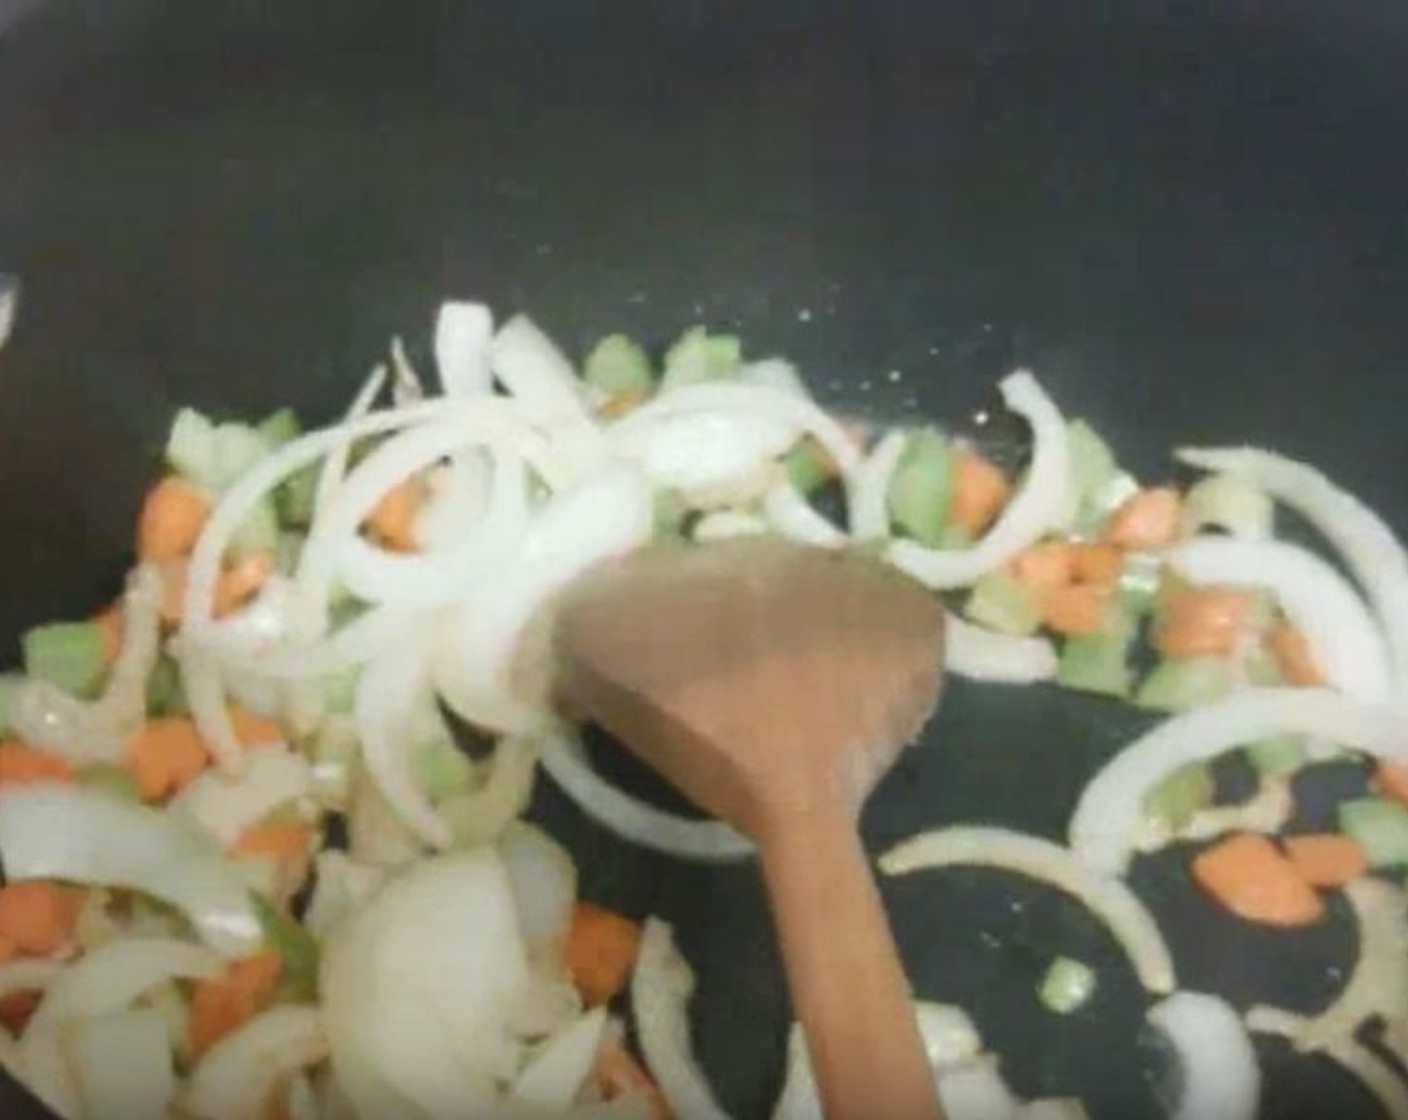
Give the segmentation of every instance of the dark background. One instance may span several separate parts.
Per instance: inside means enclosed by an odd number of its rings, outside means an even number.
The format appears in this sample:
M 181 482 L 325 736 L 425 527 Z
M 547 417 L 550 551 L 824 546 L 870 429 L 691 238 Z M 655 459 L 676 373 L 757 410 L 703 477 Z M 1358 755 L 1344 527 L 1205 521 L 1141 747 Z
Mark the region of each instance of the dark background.
M 1162 475 L 1172 443 L 1254 440 L 1311 458 L 1405 527 L 1408 380 L 1408 6 L 1401 3 L 942 3 L 703 0 L 545 3 L 113 1 L 39 4 L 0 33 L 0 268 L 25 280 L 17 331 L 0 360 L 0 500 L 8 546 L 0 552 L 0 633 L 106 600 L 122 570 L 137 502 L 177 403 L 248 416 L 290 402 L 316 418 L 332 414 L 398 331 L 419 355 L 441 296 L 483 296 L 503 311 L 526 308 L 571 349 L 612 328 L 662 343 L 696 319 L 741 329 L 752 351 L 792 355 L 829 399 L 878 414 L 968 415 L 1013 361 L 1031 362 L 1064 407 L 1092 418 L 1140 473 Z M 1090 919 L 1034 888 L 975 872 L 918 878 L 890 889 L 900 939 L 920 994 L 968 1006 L 1021 1094 L 1084 1093 L 1097 1120 L 1153 1114 L 1160 1058 L 1139 1028 L 1143 1011 L 1123 961 Z M 786 1003 L 754 872 L 679 868 L 617 845 L 545 789 L 536 809 L 581 857 L 586 891 L 603 901 L 671 917 L 698 972 L 697 1046 L 723 1100 L 741 1120 L 765 1115 L 778 1082 Z M 865 823 L 877 846 L 927 824 L 994 819 L 1058 836 L 1084 776 L 1136 726 L 1128 712 L 1041 692 L 955 687 L 930 736 L 877 795 Z M 1172 929 L 1186 984 L 1313 1008 L 1330 996 L 1354 946 L 1344 924 L 1310 938 L 1258 937 L 1204 909 L 1174 856 L 1135 880 Z M 1269 1116 L 1373 1114 L 1348 1078 L 1268 1046 Z M 1031 989 L 1051 955 L 1066 950 L 1109 961 L 1095 1004 L 1068 1023 L 1040 1013 Z M 0 1091 L 0 1115 L 26 1116 Z

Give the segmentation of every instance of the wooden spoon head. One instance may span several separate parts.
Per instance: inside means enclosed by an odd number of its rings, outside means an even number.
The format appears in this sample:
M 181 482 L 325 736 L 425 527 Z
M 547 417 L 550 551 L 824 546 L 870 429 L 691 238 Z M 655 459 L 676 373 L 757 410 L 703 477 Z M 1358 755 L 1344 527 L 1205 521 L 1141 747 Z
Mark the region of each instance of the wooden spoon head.
M 938 601 L 908 577 L 868 556 L 800 546 L 772 538 L 747 538 L 701 545 L 657 545 L 595 570 L 569 590 L 555 614 L 554 640 L 558 655 L 557 695 L 575 715 L 595 720 L 701 806 L 753 835 L 776 814 L 839 801 L 855 811 L 905 743 L 918 733 L 938 699 L 942 673 L 943 610 Z

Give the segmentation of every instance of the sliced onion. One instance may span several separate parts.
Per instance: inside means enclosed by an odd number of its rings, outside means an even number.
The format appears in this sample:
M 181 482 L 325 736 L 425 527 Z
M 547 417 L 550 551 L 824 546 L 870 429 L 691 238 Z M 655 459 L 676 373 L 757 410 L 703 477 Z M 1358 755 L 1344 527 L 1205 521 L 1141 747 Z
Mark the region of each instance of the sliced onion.
M 883 874 L 896 875 L 954 866 L 988 867 L 1038 879 L 1075 898 L 1101 918 L 1128 955 L 1142 984 L 1151 992 L 1163 995 L 1175 987 L 1174 963 L 1158 927 L 1148 909 L 1123 882 L 1091 871 L 1065 848 L 1044 839 L 996 827 L 958 826 L 922 833 L 899 844 L 881 857 L 878 864 Z
M 328 1054 L 328 1042 L 321 1013 L 314 1007 L 276 1006 L 261 1013 L 215 1045 L 193 1069 L 183 1103 L 184 1110 L 200 1120 L 264 1120 L 276 1091 L 293 1075 L 323 1060 Z
M 1077 1098 L 1050 1098 L 1028 1102 L 1018 1108 L 1014 1116 L 1014 1120 L 1089 1120 L 1089 1115 L 1082 1102 Z
M 568 1111 L 595 1066 L 607 1022 L 607 1009 L 599 1007 L 578 1018 L 548 1040 L 515 1081 L 511 1094 L 512 1101 L 555 1115 Z
M 326 938 L 340 921 L 363 906 L 387 878 L 385 869 L 360 862 L 343 852 L 328 848 L 314 857 L 314 887 L 303 923 L 316 938 Z
M 780 535 L 801 544 L 826 548 L 840 548 L 848 543 L 848 537 L 824 516 L 794 487 L 784 482 L 770 490 L 764 500 L 763 511 L 770 525 Z
M 1069 453 L 1065 420 L 1029 371 L 1022 370 L 1005 377 L 999 387 L 1008 407 L 1028 420 L 1033 432 L 1033 451 L 1026 481 L 985 536 L 968 550 L 934 550 L 911 540 L 899 540 L 891 544 L 888 555 L 892 563 L 928 586 L 939 589 L 964 586 L 1008 560 L 1050 530 L 1060 526 L 1065 515 L 1069 485 Z
M 462 452 L 431 472 L 427 480 L 428 495 L 415 520 L 414 533 L 417 543 L 425 550 L 442 550 L 464 539 L 483 515 L 489 500 L 490 481 L 490 463 L 480 451 Z
M 207 837 L 179 817 L 94 790 L 68 785 L 35 784 L 0 791 L 0 853 L 8 880 L 53 879 L 136 890 L 171 904 L 184 913 L 211 947 L 232 956 L 248 951 L 262 939 L 260 929 L 239 873 Z
M 536 948 L 557 949 L 565 943 L 577 894 L 577 869 L 567 851 L 540 828 L 525 821 L 516 821 L 506 831 L 499 845 L 499 851 L 508 875 L 522 935 L 531 953 Z
M 66 966 L 58 961 L 46 959 L 24 958 L 0 963 L 0 999 L 22 992 L 42 992 L 48 989 L 65 970 Z
M 1303 516 L 1341 554 L 1346 566 L 1364 590 L 1377 615 L 1388 646 L 1392 664 L 1393 704 L 1397 711 L 1408 710 L 1408 556 L 1395 534 L 1376 513 L 1313 467 L 1269 451 L 1250 448 L 1216 449 L 1188 449 L 1177 451 L 1177 458 L 1199 469 L 1226 472 L 1252 482 Z
M 1012 1120 L 1019 1103 L 999 1072 L 996 1058 L 984 1057 L 965 1063 L 942 1074 L 938 1081 L 939 1095 L 947 1120 Z
M 1182 530 L 1184 536 L 1192 536 L 1207 528 L 1221 529 L 1238 538 L 1257 540 L 1271 538 L 1274 528 L 1274 506 L 1268 494 L 1252 482 L 1233 474 L 1214 474 L 1203 479 L 1188 489 L 1184 500 Z
M 1382 710 L 1362 706 L 1334 691 L 1325 689 L 1259 688 L 1237 693 L 1221 701 L 1175 716 L 1154 728 L 1113 757 L 1084 788 L 1069 826 L 1071 848 L 1091 868 L 1111 874 L 1123 874 L 1135 843 L 1147 793 L 1177 769 L 1211 759 L 1236 747 L 1281 733 L 1320 736 L 1383 759 L 1404 761 L 1408 732 L 1403 721 Z
M 888 494 L 891 481 L 907 443 L 907 435 L 903 430 L 895 429 L 887 433 L 870 452 L 857 470 L 850 508 L 851 535 L 860 542 L 884 539 L 890 535 L 890 522 L 888 508 Z
M 452 833 L 458 844 L 488 843 L 497 839 L 527 810 L 532 792 L 539 752 L 536 739 L 510 736 L 501 740 L 495 749 L 486 778 L 479 787 L 448 796 L 440 806 L 441 815 L 449 822 Z
M 123 601 L 123 645 L 110 670 L 102 696 L 88 704 L 44 680 L 27 680 L 18 686 L 9 702 L 8 717 L 12 728 L 25 742 L 54 751 L 77 763 L 118 761 L 145 719 L 147 682 L 160 653 L 160 608 L 162 592 L 161 576 L 153 565 L 141 565 L 130 573 Z
M 675 947 L 671 926 L 654 916 L 645 922 L 631 987 L 631 1002 L 641 1049 L 649 1069 L 677 1120 L 727 1120 L 727 1116 L 716 1100 L 694 1056 L 690 1036 L 688 1005 L 695 985 L 692 971 Z
M 392 403 L 398 406 L 422 400 L 426 396 L 423 382 L 410 359 L 400 336 L 393 336 L 390 345 L 391 391 Z
M 755 852 L 751 841 L 720 821 L 684 818 L 650 806 L 609 784 L 593 770 L 581 742 L 563 730 L 545 738 L 541 760 L 544 771 L 585 813 L 607 830 L 627 841 L 682 858 L 704 862 L 720 862 L 747 858 Z
M 720 509 L 707 514 L 699 519 L 692 532 L 692 539 L 699 542 L 718 541 L 766 534 L 769 529 L 768 523 L 757 515 L 733 509 Z
M 530 421 L 546 429 L 578 426 L 591 423 L 584 387 L 568 360 L 546 335 L 528 317 L 517 314 L 503 325 L 494 336 L 489 351 L 489 362 L 496 378 L 519 404 Z
M 63 1048 L 74 1071 L 83 1120 L 134 1120 L 166 1116 L 176 1088 L 171 1039 L 166 1021 L 154 1010 L 135 1010 L 76 1022 L 64 1037 Z
M 1058 667 L 1057 654 L 1051 642 L 1042 638 L 1002 634 L 974 626 L 952 611 L 946 614 L 945 645 L 946 668 L 959 676 L 977 681 L 991 683 L 1028 684 L 1055 678 Z
M 243 775 L 232 778 L 217 769 L 207 770 L 180 792 L 168 807 L 170 812 L 183 815 L 196 823 L 225 847 L 232 846 L 244 831 L 284 804 L 309 796 L 313 787 L 313 770 L 305 759 L 285 748 L 272 747 L 253 751 Z
M 1390 674 L 1386 647 L 1375 621 L 1355 590 L 1332 566 L 1301 547 L 1274 540 L 1251 541 L 1217 536 L 1194 538 L 1174 550 L 1167 560 L 1174 571 L 1193 583 L 1259 587 L 1272 593 L 1292 624 L 1304 634 L 1329 684 L 1366 703 L 1384 703 L 1388 698 Z
M 1321 1014 L 1308 1021 L 1295 1040 L 1299 1051 L 1325 1049 L 1337 1039 L 1350 1038 L 1364 1021 L 1380 1014 L 1389 1019 L 1402 1015 L 1408 1006 L 1408 901 L 1401 890 L 1377 879 L 1363 878 L 1346 886 L 1345 895 L 1354 910 L 1359 929 L 1359 948 L 1354 971 L 1336 999 Z
M 1289 821 L 1295 809 L 1294 796 L 1290 781 L 1282 776 L 1265 778 L 1256 794 L 1244 803 L 1229 805 L 1216 805 L 1196 811 L 1183 826 L 1170 832 L 1166 821 L 1157 816 L 1145 815 L 1134 848 L 1143 853 L 1158 851 L 1174 841 L 1196 842 L 1210 840 L 1230 832 L 1249 832 L 1269 835 L 1279 833 Z
M 1172 1120 L 1256 1120 L 1262 1082 L 1254 1048 L 1236 1012 L 1223 1000 L 1215 996 L 1180 991 L 1151 1008 L 1147 1020 L 1172 1044 L 1182 1069 L 1180 1098 L 1172 1111 Z
M 20 286 L 17 278 L 9 274 L 0 274 L 0 351 L 4 348 L 10 336 L 18 309 Z
M 1351 1036 L 1343 1036 L 1330 1041 L 1322 1051 L 1363 1084 L 1367 1091 L 1378 1101 L 1389 1120 L 1408 1120 L 1408 1090 L 1399 1074 L 1372 1051 L 1359 1043 Z M 1300 1036 L 1309 1023 L 1304 1017 L 1281 1009 L 1263 1006 L 1251 1009 L 1246 1016 L 1246 1027 L 1254 1033 L 1269 1034 L 1294 1040 Z
M 486 394 L 493 389 L 489 358 L 493 329 L 493 314 L 487 305 L 468 301 L 445 301 L 440 307 L 435 328 L 433 348 L 443 394 L 447 396 L 470 396 Z
M 638 464 L 656 488 L 677 490 L 690 499 L 722 495 L 731 502 L 755 489 L 754 480 L 796 442 L 799 432 L 796 422 L 767 414 L 747 414 L 725 411 L 697 410 L 662 414 L 649 426 L 623 427 L 613 443 L 618 452 Z

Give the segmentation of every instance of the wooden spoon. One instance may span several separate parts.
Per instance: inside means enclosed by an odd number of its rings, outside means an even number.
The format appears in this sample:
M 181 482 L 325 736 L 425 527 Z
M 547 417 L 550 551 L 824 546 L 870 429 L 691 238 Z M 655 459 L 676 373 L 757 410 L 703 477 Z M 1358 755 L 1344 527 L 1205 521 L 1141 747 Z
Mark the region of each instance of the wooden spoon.
M 924 589 L 887 566 L 862 555 L 802 547 L 766 537 L 706 544 L 654 546 L 592 572 L 567 592 L 554 617 L 559 699 L 575 714 L 598 722 L 697 803 L 757 841 L 793 1000 L 808 1043 L 827 1120 L 943 1120 L 933 1078 L 912 1011 L 911 995 L 856 828 L 859 807 L 904 744 L 916 735 L 937 701 L 942 673 L 943 609 Z

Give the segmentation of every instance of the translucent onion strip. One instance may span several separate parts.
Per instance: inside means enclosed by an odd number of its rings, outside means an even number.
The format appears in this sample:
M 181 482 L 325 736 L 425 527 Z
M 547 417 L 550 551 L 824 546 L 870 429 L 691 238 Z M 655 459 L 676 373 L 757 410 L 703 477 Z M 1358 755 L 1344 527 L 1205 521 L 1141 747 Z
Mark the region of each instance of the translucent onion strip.
M 857 470 L 851 498 L 850 518 L 852 535 L 857 541 L 864 542 L 884 539 L 890 535 L 888 504 L 889 486 L 908 441 L 904 430 L 895 429 L 887 433 L 868 454 Z
M 1043 638 L 1002 634 L 975 626 L 950 610 L 946 617 L 945 640 L 945 661 L 947 670 L 961 677 L 985 683 L 1027 684 L 1054 679 L 1058 668 L 1058 658 L 1052 642 Z
M 1238 1015 L 1224 1000 L 1214 996 L 1180 991 L 1151 1008 L 1147 1020 L 1165 1036 L 1178 1054 L 1181 1070 L 1179 1099 L 1172 1111 L 1171 1120 L 1256 1120 L 1261 1090 L 1261 1077 L 1254 1049 Z
M 218 1043 L 201 1059 L 191 1074 L 188 1089 L 183 1100 L 184 1110 L 200 1120 L 264 1120 L 269 1114 L 270 1101 L 292 1075 L 323 1060 L 328 1055 L 328 1044 L 320 1012 L 315 1007 L 277 1006 L 261 1013 Z

